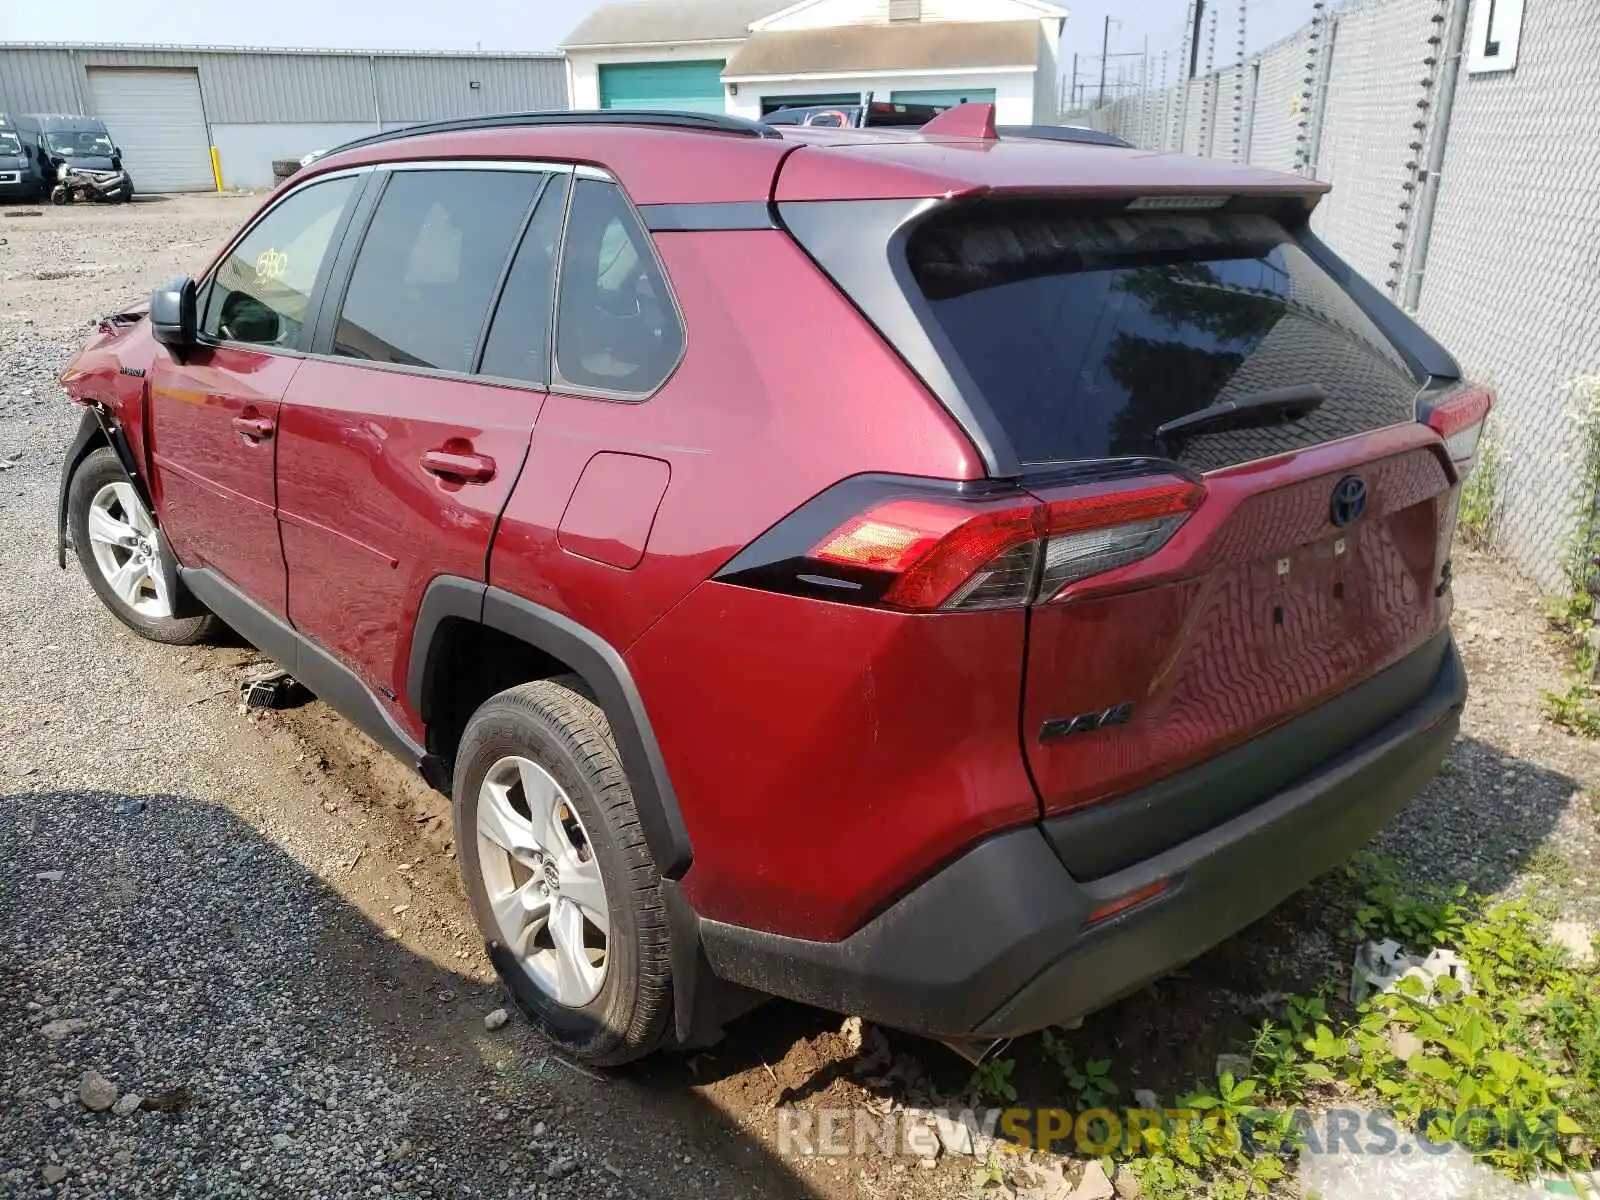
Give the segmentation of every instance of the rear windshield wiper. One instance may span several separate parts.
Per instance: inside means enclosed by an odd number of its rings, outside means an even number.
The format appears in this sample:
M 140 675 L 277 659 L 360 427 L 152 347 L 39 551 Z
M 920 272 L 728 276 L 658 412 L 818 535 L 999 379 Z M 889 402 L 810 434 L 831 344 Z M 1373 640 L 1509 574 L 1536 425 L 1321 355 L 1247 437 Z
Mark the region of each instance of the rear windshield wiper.
M 1291 387 L 1263 391 L 1225 400 L 1160 425 L 1155 431 L 1158 439 L 1169 441 L 1223 429 L 1252 427 L 1299 419 L 1317 410 L 1327 399 L 1326 393 L 1318 385 L 1300 385 Z

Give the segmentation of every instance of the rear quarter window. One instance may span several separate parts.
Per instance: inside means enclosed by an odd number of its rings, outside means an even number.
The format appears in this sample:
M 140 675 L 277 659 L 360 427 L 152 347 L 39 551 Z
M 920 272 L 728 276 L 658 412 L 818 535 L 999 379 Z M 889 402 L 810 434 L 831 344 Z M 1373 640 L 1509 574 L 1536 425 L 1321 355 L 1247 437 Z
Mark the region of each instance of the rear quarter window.
M 1413 419 L 1417 381 L 1394 348 L 1358 306 L 1273 217 L 1216 213 L 1078 214 L 1061 203 L 1008 201 L 971 205 L 933 216 L 914 232 L 907 246 L 909 266 L 927 312 L 1026 464 L 1145 455 L 1173 457 L 1196 470 L 1210 470 Z M 1294 421 L 1162 439 L 1157 427 L 1219 402 L 1306 384 L 1319 387 L 1327 398 L 1318 410 Z
M 555 346 L 556 367 L 563 382 L 610 396 L 639 397 L 656 390 L 674 370 L 684 349 L 684 332 L 650 239 L 618 187 L 608 182 L 579 178 L 574 186 L 561 261 Z

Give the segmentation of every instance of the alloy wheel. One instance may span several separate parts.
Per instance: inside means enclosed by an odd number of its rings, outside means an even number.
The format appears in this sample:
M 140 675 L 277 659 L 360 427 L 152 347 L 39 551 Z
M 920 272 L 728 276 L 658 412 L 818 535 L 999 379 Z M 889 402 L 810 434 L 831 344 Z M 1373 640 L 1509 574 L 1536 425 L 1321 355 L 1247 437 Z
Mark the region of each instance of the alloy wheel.
M 584 826 L 564 790 L 548 772 L 528 758 L 509 756 L 495 762 L 485 775 L 478 797 L 476 828 L 481 873 L 502 945 L 514 954 L 538 988 L 563 1007 L 580 1008 L 594 1000 L 604 983 L 608 960 L 610 917 L 598 861 Z
M 114 594 L 143 618 L 155 619 L 171 618 L 173 610 L 160 567 L 155 523 L 130 483 L 112 482 L 98 489 L 88 507 L 87 529 L 95 563 Z

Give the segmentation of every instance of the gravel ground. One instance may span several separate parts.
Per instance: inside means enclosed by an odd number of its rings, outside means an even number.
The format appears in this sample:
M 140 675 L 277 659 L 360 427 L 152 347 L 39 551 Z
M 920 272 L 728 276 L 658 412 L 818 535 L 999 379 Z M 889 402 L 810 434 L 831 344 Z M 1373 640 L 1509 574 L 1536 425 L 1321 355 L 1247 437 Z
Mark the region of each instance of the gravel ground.
M 8 863 L 0 942 L 20 970 L 8 974 L 0 994 L 0 1022 L 25 1036 L 34 1052 L 0 1073 L 9 1102 L 6 1141 L 35 1161 L 0 1174 L 0 1186 L 13 1195 L 59 1171 L 73 1193 L 130 1195 L 385 1194 L 401 1190 L 478 1195 L 534 1191 L 535 1180 L 590 1168 L 567 1136 L 547 1132 L 548 1097 L 509 1099 L 514 1108 L 431 1109 L 427 1079 L 402 1069 L 385 1030 L 351 1009 L 321 964 L 323 922 L 337 918 L 340 901 L 254 830 L 222 809 L 182 797 L 45 792 L 14 798 L 0 816 L 0 853 Z M 507 1136 L 456 1148 L 430 1135 L 457 1119 Z M 91 1113 L 83 1082 L 93 1071 L 121 1092 L 114 1112 Z M 538 1190 L 571 1195 L 595 1194 L 592 1177 Z M 373 937 L 375 957 L 394 952 Z M 428 1122 L 414 1129 L 419 1110 L 428 1110 Z
M 596 1078 L 556 1059 L 519 1018 L 492 1032 L 482 1019 L 503 1002 L 464 909 L 440 799 L 319 703 L 248 718 L 233 701 L 239 670 L 257 656 L 239 643 L 179 649 L 144 643 L 103 612 L 77 571 L 54 566 L 54 509 L 60 456 L 77 418 L 53 380 L 95 318 L 202 260 L 256 199 L 200 197 L 0 219 L 0 588 L 0 1022 L 13 1043 L 0 1056 L 0 1195 L 595 1196 L 953 1196 L 968 1191 L 971 1161 L 779 1160 L 774 1146 L 777 1104 L 883 1109 L 890 1102 L 940 1103 L 962 1092 L 969 1072 L 944 1050 L 891 1036 L 892 1065 L 864 1072 L 836 1017 L 776 1004 L 743 1021 L 712 1051 Z M 1600 750 L 1541 721 L 1538 693 L 1558 682 L 1562 662 L 1543 634 L 1535 594 L 1491 558 L 1459 556 L 1457 626 L 1474 692 L 1448 768 L 1379 840 L 1421 874 L 1508 892 L 1531 888 L 1568 917 L 1600 920 Z M 1124 1088 L 1183 1089 L 1258 1011 L 1256 996 L 1302 986 L 1339 967 L 1315 888 L 1184 971 L 1089 1019 L 1078 1036 L 1086 1056 L 1112 1054 Z M 87 1109 L 78 1090 L 91 1069 L 141 1106 L 124 1115 Z

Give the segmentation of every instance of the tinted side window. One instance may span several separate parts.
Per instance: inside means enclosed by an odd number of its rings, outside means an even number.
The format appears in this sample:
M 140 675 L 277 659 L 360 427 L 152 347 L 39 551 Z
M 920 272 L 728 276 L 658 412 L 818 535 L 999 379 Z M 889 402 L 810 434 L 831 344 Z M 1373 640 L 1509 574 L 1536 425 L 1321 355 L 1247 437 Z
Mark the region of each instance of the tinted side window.
M 532 171 L 396 171 L 388 182 L 355 260 L 334 336 L 333 353 L 354 358 L 459 371 L 469 371 L 491 299 L 524 217 L 545 176 Z
M 567 182 L 565 175 L 554 177 L 539 201 L 539 205 L 522 238 L 494 314 L 479 369 L 481 374 L 545 384 L 548 379 L 555 264 L 566 206 Z
M 619 393 L 645 393 L 656 389 L 675 367 L 683 346 L 683 332 L 650 239 L 615 184 L 580 178 L 575 185 L 562 261 L 555 354 L 560 375 L 569 383 Z
M 358 179 L 346 176 L 306 187 L 286 197 L 233 247 L 209 281 L 203 307 L 202 331 L 212 338 L 271 346 L 293 346 L 305 321 L 312 291 L 346 207 L 355 190 Z

